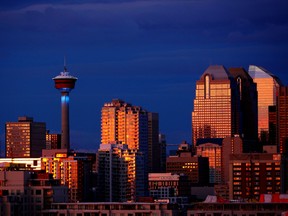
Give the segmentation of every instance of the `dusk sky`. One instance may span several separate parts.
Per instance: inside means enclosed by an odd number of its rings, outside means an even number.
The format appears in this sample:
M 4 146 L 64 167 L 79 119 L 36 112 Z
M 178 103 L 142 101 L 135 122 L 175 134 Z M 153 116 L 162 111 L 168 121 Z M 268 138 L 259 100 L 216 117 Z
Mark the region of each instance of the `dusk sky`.
M 118 98 L 135 105 L 140 106 L 149 111 L 159 113 L 160 121 L 160 132 L 166 135 L 167 143 L 178 144 L 184 139 L 191 143 L 191 116 L 196 82 L 209 65 L 224 65 L 227 69 L 231 67 L 244 67 L 247 71 L 250 64 L 264 67 L 277 76 L 287 85 L 288 75 L 288 1 L 284 0 L 116 0 L 52 0 L 48 1 L 44 0 L 1 0 L 0 7 L 0 93 L 1 108 L 0 121 L 0 132 L 2 151 L 4 148 L 5 122 L 18 120 L 18 116 L 29 116 L 40 122 L 46 122 L 46 127 L 52 132 L 60 133 L 61 123 L 60 93 L 54 87 L 53 78 L 63 71 L 63 59 L 65 54 L 67 61 L 67 67 L 71 75 L 78 77 L 76 88 L 70 93 L 70 122 L 71 148 L 78 150 L 97 150 L 100 143 L 101 131 L 100 127 L 101 109 L 105 102 Z

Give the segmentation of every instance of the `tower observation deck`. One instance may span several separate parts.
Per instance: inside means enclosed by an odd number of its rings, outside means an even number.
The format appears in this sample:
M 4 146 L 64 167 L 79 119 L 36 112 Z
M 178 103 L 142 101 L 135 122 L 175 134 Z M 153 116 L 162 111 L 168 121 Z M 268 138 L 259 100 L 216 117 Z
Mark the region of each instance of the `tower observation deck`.
M 61 74 L 53 78 L 55 84 L 55 88 L 59 90 L 61 93 L 61 144 L 61 149 L 67 149 L 68 152 L 70 148 L 70 143 L 69 114 L 69 92 L 73 89 L 74 89 L 77 78 L 70 75 L 68 71 L 67 70 L 66 66 L 64 66 L 64 71 L 60 73 Z

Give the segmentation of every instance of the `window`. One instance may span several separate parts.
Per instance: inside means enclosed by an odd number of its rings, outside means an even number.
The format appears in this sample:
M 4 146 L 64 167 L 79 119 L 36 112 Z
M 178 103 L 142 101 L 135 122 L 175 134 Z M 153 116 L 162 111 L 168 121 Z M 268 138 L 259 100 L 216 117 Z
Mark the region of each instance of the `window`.
M 210 78 L 208 74 L 206 75 L 205 76 L 205 99 L 209 99 L 210 97 Z

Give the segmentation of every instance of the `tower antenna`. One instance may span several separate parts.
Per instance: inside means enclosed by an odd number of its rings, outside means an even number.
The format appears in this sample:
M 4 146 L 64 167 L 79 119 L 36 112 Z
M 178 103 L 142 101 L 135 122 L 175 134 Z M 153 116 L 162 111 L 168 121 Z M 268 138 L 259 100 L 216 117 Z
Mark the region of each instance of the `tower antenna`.
M 64 72 L 67 72 L 68 71 L 66 65 L 66 55 L 64 55 Z

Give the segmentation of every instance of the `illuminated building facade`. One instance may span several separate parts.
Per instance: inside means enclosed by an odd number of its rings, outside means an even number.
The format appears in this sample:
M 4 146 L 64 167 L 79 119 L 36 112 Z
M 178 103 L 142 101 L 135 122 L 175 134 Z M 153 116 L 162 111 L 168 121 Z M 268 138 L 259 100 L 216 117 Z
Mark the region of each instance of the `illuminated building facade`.
M 46 132 L 46 149 L 60 149 L 61 147 L 61 134 L 54 134 L 56 133 L 51 134 L 48 129 Z
M 5 143 L 6 143 L 5 147 L 6 157 L 9 158 L 22 158 L 37 157 L 41 157 L 42 149 L 46 149 L 46 141 L 45 137 L 46 129 L 46 124 L 42 122 L 33 122 L 33 118 L 24 116 L 18 118 L 18 122 L 8 122 L 5 124 L 6 128 L 5 135 Z
M 271 106 L 276 105 L 276 102 L 277 88 L 282 85 L 281 82 L 278 77 L 277 77 L 265 69 L 261 67 L 253 65 L 250 65 L 248 70 L 249 74 L 253 79 L 253 81 L 257 84 L 258 98 L 258 137 L 259 141 L 263 144 L 267 144 L 269 140 L 269 116 L 268 107 Z
M 148 182 L 145 177 L 145 170 L 144 155 L 140 151 L 128 148 L 128 145 L 124 144 L 118 144 L 101 144 L 98 153 L 98 167 L 99 197 L 99 201 L 112 202 L 118 202 L 135 201 L 139 198 L 147 195 Z
M 93 159 L 93 155 L 86 153 L 83 154 L 76 152 L 67 153 L 67 149 L 58 149 L 54 150 L 43 150 L 43 154 L 41 160 L 41 169 L 47 173 L 51 173 L 54 179 L 61 179 L 61 185 L 66 185 L 70 191 L 68 191 L 69 197 L 69 202 L 76 202 L 87 201 L 92 197 L 91 190 L 91 182 L 92 166 L 95 161 L 95 155 Z
M 230 187 L 229 197 L 230 199 L 239 200 L 259 200 L 261 194 L 272 194 L 281 192 L 281 154 L 259 153 L 244 153 L 242 154 L 233 154 L 230 156 L 229 169 L 230 178 L 230 182 L 229 189 Z
M 101 144 L 107 144 L 113 142 L 123 143 L 128 145 L 129 149 L 137 149 L 147 153 L 148 149 L 148 112 L 140 107 L 138 106 L 133 106 L 123 101 L 118 99 L 114 99 L 111 103 L 105 103 L 102 108 L 101 115 Z
M 234 78 L 224 66 L 218 65 L 209 66 L 202 75 L 200 79 L 196 83 L 196 96 L 194 100 L 194 110 L 192 113 L 192 133 L 194 148 L 198 138 L 220 138 L 231 137 L 235 134 L 242 134 L 242 128 L 240 122 L 240 106 L 238 88 Z
M 169 156 L 166 161 L 166 172 L 174 174 L 180 174 L 182 173 L 188 176 L 189 182 L 190 180 L 191 185 L 208 185 L 209 183 L 209 163 L 208 158 L 203 157 L 193 156 L 189 144 L 184 144 L 184 143 L 179 145 L 178 152 L 177 150 L 178 154 L 177 156 Z
M 213 139 L 198 139 L 196 145 L 196 155 L 204 157 L 207 157 L 209 161 L 209 183 L 215 184 L 216 183 L 222 183 L 222 140 L 224 140 L 220 138 L 216 139 L 217 138 Z

